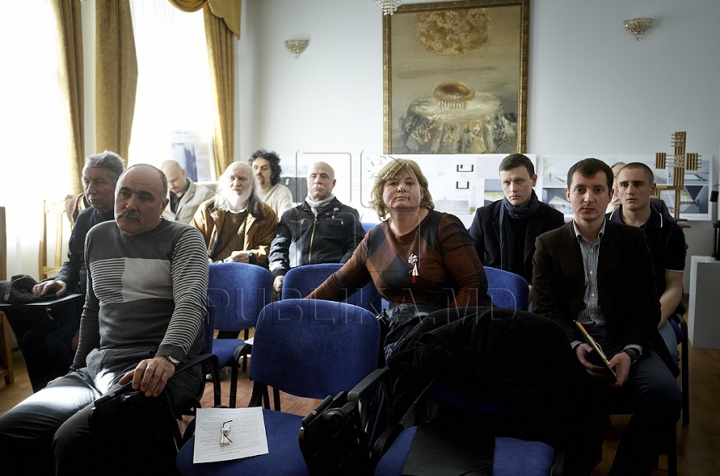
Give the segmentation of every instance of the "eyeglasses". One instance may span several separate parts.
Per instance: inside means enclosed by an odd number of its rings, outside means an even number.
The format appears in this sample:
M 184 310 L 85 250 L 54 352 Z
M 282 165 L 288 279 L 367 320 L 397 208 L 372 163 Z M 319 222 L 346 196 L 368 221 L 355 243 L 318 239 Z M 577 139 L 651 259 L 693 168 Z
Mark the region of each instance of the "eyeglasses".
M 230 423 L 234 420 L 229 420 L 223 422 L 221 430 L 221 434 L 220 445 L 224 446 L 228 445 L 233 442 L 228 436 L 231 431 L 231 428 L 229 424 Z

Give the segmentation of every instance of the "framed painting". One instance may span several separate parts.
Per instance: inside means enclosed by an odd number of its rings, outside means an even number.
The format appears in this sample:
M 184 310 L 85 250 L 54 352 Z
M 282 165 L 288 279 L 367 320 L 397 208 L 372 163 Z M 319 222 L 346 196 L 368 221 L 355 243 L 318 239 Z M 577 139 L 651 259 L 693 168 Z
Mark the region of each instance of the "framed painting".
M 527 74 L 528 68 L 529 0 L 467 0 L 403 5 L 383 19 L 384 103 L 384 154 L 504 154 L 525 151 L 527 123 Z

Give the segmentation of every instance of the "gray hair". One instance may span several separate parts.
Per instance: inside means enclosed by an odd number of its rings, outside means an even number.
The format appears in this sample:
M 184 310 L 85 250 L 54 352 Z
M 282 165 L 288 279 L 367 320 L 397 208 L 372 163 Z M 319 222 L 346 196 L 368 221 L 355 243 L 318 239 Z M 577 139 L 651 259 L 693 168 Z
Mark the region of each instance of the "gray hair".
M 107 150 L 98 154 L 88 156 L 85 161 L 83 172 L 89 167 L 107 169 L 116 184 L 125 169 L 124 160 L 117 154 Z

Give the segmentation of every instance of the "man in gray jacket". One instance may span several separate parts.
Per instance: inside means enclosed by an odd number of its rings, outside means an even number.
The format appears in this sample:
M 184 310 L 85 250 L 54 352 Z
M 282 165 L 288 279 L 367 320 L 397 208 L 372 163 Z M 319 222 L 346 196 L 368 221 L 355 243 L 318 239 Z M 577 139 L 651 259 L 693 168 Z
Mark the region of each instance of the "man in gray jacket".
M 186 172 L 176 160 L 167 160 L 161 164 L 161 169 L 165 174 L 167 178 L 169 187 L 168 197 L 169 203 L 162 216 L 169 221 L 177 221 L 182 223 L 189 224 L 200 204 L 214 195 L 214 191 L 208 188 L 193 182 L 190 178 L 186 177 Z

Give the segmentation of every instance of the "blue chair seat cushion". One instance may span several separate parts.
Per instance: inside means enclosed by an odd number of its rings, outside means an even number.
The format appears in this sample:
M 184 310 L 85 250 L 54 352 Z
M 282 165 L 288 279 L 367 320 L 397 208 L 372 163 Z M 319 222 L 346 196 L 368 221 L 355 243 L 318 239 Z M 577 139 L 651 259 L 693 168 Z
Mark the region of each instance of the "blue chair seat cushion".
M 211 475 L 215 476 L 246 475 L 287 476 L 309 476 L 309 472 L 305 464 L 299 445 L 298 434 L 303 421 L 301 416 L 263 409 L 263 414 L 268 442 L 269 453 L 252 457 L 219 462 L 192 464 L 195 440 L 195 435 L 182 447 L 178 455 L 176 467 L 183 476 Z
M 411 474 L 439 476 L 465 474 L 496 476 L 547 476 L 550 472 L 554 461 L 555 451 L 550 445 L 536 441 L 529 441 L 513 438 L 478 434 L 475 438 L 469 438 L 464 435 L 448 435 L 447 430 L 426 424 L 418 432 L 418 427 L 411 427 L 402 431 L 398 437 L 381 459 L 375 471 L 375 476 L 400 476 L 404 474 Z

